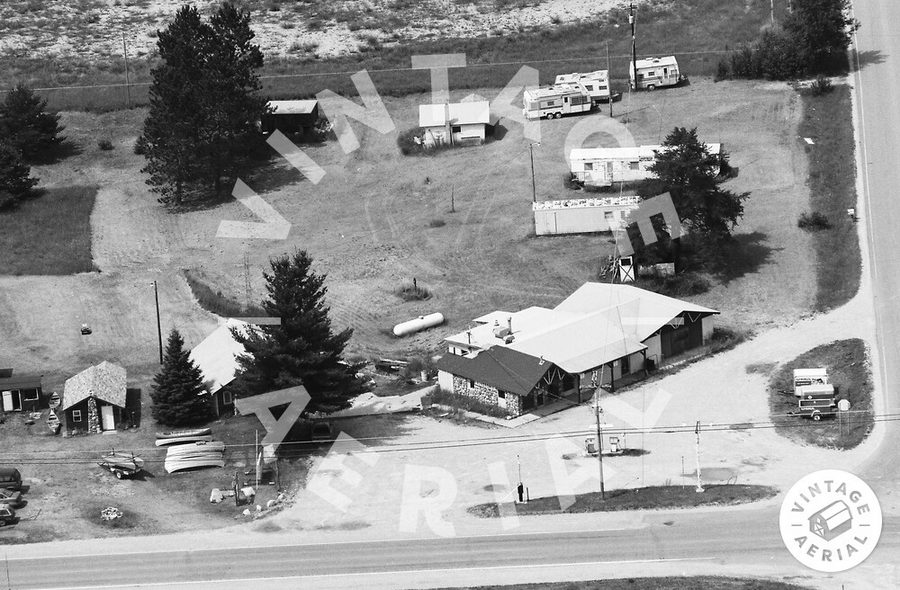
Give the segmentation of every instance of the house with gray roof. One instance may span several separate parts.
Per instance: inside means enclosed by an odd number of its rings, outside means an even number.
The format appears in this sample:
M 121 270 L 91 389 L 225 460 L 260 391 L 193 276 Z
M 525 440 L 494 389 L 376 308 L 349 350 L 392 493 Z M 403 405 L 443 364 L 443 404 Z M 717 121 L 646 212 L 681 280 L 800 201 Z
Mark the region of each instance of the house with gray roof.
M 61 403 L 67 430 L 94 433 L 115 430 L 118 424 L 126 422 L 127 381 L 125 368 L 107 360 L 86 369 L 65 381 L 63 396 Z
M 475 326 L 445 339 L 449 352 L 438 361 L 438 382 L 442 390 L 460 395 L 473 396 L 505 408 L 514 416 L 554 397 L 576 394 L 580 403 L 583 390 L 603 386 L 611 390 L 623 377 L 632 380 L 644 376 L 648 371 L 707 343 L 713 334 L 715 310 L 628 285 L 589 282 L 584 284 L 554 308 L 530 307 L 518 312 L 493 311 L 474 320 Z

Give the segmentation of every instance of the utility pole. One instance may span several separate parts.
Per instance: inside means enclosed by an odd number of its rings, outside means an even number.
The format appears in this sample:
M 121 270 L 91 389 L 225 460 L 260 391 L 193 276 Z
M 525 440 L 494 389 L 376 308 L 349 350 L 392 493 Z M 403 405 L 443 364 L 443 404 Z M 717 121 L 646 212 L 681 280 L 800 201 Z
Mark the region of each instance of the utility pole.
M 536 202 L 536 190 L 535 177 L 533 157 L 533 149 L 534 143 L 529 143 L 530 158 L 531 168 L 531 174 L 533 194 L 533 203 Z
M 636 34 L 635 30 L 636 26 L 635 21 L 635 12 L 634 3 L 631 1 L 630 6 L 629 22 L 631 26 L 632 40 L 632 61 L 633 83 L 634 90 L 638 90 L 638 74 L 636 68 Z
M 697 485 L 695 491 L 699 493 L 704 492 L 701 481 L 700 452 L 700 421 L 698 420 L 695 425 L 696 443 L 696 461 L 697 481 Z
M 159 354 L 159 362 L 161 366 L 163 363 L 163 349 L 161 331 L 161 326 L 159 306 L 158 299 L 158 292 L 157 281 L 155 280 L 153 281 L 155 300 L 156 310 L 157 328 L 158 332 Z
M 130 108 L 130 91 L 129 70 L 128 65 L 127 44 L 125 36 L 125 32 L 123 30 L 122 34 L 123 48 L 125 64 L 125 71 L 126 93 L 126 108 Z
M 774 16 L 774 0 L 770 0 L 770 16 L 771 22 L 773 25 L 775 21 Z
M 600 486 L 601 500 L 605 502 L 605 487 L 603 467 L 602 456 L 602 427 L 600 417 L 601 412 L 600 405 L 600 393 L 602 388 L 598 385 L 595 391 L 595 411 L 597 438 L 597 450 L 599 470 L 600 480 Z M 601 383 L 602 381 L 602 372 L 601 374 Z
M 609 94 L 609 116 L 613 118 L 613 98 L 611 80 L 609 76 L 609 72 L 611 71 L 610 61 L 609 46 L 608 38 L 606 44 L 607 71 L 607 82 Z
M 452 184 L 451 189 L 451 213 L 455 212 L 455 203 L 454 196 L 455 198 L 454 188 L 455 188 Z

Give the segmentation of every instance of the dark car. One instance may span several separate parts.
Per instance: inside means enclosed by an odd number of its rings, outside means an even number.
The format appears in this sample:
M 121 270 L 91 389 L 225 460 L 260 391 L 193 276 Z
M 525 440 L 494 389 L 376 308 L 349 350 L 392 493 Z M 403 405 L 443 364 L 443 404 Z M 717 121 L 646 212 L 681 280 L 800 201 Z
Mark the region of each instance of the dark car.
M 18 507 L 21 503 L 21 491 L 15 491 L 4 488 L 0 488 L 0 505 L 4 505 L 12 507 Z
M 0 527 L 1 527 L 7 524 L 12 524 L 16 522 L 16 515 L 15 510 L 6 505 L 0 505 Z
M 0 467 L 0 488 L 5 488 L 13 490 L 21 490 L 22 486 L 21 474 L 17 468 Z

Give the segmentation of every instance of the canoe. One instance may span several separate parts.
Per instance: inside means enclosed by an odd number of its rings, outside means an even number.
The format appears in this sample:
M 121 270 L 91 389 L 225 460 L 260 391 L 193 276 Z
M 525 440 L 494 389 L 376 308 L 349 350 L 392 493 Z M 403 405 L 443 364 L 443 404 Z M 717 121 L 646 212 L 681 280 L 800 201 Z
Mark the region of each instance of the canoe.
M 163 432 L 156 432 L 156 439 L 163 439 L 178 438 L 194 436 L 198 436 L 211 435 L 211 428 L 206 428 L 188 429 L 175 431 Z
M 225 462 L 221 455 L 217 455 L 214 457 L 178 458 L 167 458 L 164 465 L 165 469 L 168 473 L 189 469 L 204 467 L 224 467 Z
M 201 435 L 199 436 L 189 436 L 174 438 L 159 439 L 155 441 L 155 445 L 159 447 L 164 446 L 176 446 L 191 443 L 212 441 L 212 435 Z
M 167 457 L 178 456 L 199 453 L 223 453 L 225 450 L 225 443 L 221 441 L 211 441 L 207 442 L 200 442 L 177 445 L 170 446 L 167 450 Z
M 100 461 L 111 466 L 117 467 L 131 471 L 139 471 L 143 468 L 144 462 L 141 458 L 128 453 L 110 453 L 102 456 L 101 457 Z

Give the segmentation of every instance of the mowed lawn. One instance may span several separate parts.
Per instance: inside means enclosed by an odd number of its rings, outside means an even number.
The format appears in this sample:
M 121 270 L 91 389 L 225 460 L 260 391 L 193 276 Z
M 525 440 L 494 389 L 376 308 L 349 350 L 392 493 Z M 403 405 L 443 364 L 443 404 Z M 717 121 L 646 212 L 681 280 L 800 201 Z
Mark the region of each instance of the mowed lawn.
M 530 584 L 497 585 L 459 588 L 445 588 L 441 590 L 620 590 L 624 588 L 631 590 L 803 590 L 808 587 L 773 580 L 708 576 L 699 576 L 693 577 L 682 576 L 678 577 L 636 578 Z
M 92 271 L 90 217 L 98 190 L 96 186 L 72 186 L 58 188 L 38 189 L 34 197 L 24 200 L 16 207 L 0 212 L 0 275 L 65 275 Z

